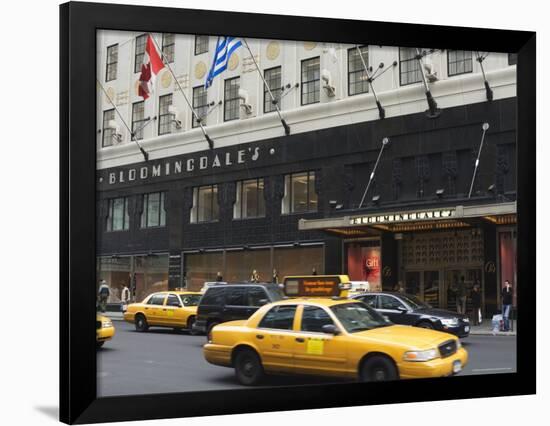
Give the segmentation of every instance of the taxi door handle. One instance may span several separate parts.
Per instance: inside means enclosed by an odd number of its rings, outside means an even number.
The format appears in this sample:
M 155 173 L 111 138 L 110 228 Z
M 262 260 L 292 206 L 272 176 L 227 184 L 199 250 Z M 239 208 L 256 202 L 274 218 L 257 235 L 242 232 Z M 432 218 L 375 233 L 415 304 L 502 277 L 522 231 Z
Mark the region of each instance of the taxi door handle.
M 305 339 L 300 337 L 298 337 L 294 339 L 297 340 L 295 341 L 302 343 L 306 340 Z
M 261 340 L 262 339 L 265 337 L 262 335 L 256 335 L 256 338 Z

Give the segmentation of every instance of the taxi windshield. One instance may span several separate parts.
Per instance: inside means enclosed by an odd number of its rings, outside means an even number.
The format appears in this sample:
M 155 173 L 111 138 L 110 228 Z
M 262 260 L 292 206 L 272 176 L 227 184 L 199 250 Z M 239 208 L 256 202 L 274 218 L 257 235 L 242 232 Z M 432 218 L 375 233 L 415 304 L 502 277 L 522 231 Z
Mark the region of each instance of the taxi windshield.
M 201 296 L 202 295 L 180 295 L 180 297 L 184 306 L 198 306 Z
M 387 326 L 392 324 L 374 310 L 362 303 L 347 303 L 345 304 L 339 304 L 331 307 L 332 311 L 347 331 L 351 333 Z

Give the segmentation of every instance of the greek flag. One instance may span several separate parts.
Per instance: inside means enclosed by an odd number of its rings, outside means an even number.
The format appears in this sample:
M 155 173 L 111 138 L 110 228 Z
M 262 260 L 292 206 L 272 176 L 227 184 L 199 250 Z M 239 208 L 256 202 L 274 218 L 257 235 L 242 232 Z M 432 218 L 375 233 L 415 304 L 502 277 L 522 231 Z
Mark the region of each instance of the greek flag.
M 234 37 L 228 37 L 224 36 L 218 38 L 212 66 L 207 76 L 204 87 L 206 89 L 211 86 L 214 78 L 219 74 L 228 68 L 228 62 L 231 55 L 236 49 L 242 45 L 241 40 Z

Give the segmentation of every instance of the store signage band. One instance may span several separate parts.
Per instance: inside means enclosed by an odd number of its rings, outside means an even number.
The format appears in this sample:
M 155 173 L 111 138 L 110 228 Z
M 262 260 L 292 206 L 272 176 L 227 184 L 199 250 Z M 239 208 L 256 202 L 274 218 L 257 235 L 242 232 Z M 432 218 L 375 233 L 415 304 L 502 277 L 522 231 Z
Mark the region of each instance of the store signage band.
M 100 183 L 106 182 L 110 185 L 135 181 L 139 180 L 142 181 L 162 177 L 167 177 L 171 175 L 192 174 L 198 171 L 203 171 L 228 168 L 237 165 L 245 165 L 249 162 L 256 162 L 260 157 L 260 147 L 251 147 L 247 149 L 237 150 L 236 152 L 210 153 L 206 155 L 194 156 L 186 158 L 173 159 L 149 165 L 149 164 L 117 171 L 111 171 L 98 178 Z M 273 155 L 275 150 L 271 149 L 268 154 Z
M 429 210 L 409 212 L 402 212 L 386 214 L 363 216 L 350 218 L 350 225 L 378 224 L 393 223 L 424 220 L 443 219 L 453 218 L 456 212 L 455 209 L 437 209 L 433 210 Z

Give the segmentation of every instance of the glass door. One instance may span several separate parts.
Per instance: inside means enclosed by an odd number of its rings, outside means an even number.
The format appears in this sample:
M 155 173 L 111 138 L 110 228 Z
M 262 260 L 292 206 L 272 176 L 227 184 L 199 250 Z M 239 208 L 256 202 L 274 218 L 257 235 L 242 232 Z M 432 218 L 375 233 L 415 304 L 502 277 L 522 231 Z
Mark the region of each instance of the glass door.
M 413 295 L 421 298 L 421 291 L 420 272 L 416 271 L 409 271 L 405 273 L 405 293 Z
M 441 307 L 440 286 L 439 271 L 438 270 L 434 271 L 423 271 L 423 300 L 430 305 L 435 308 Z

